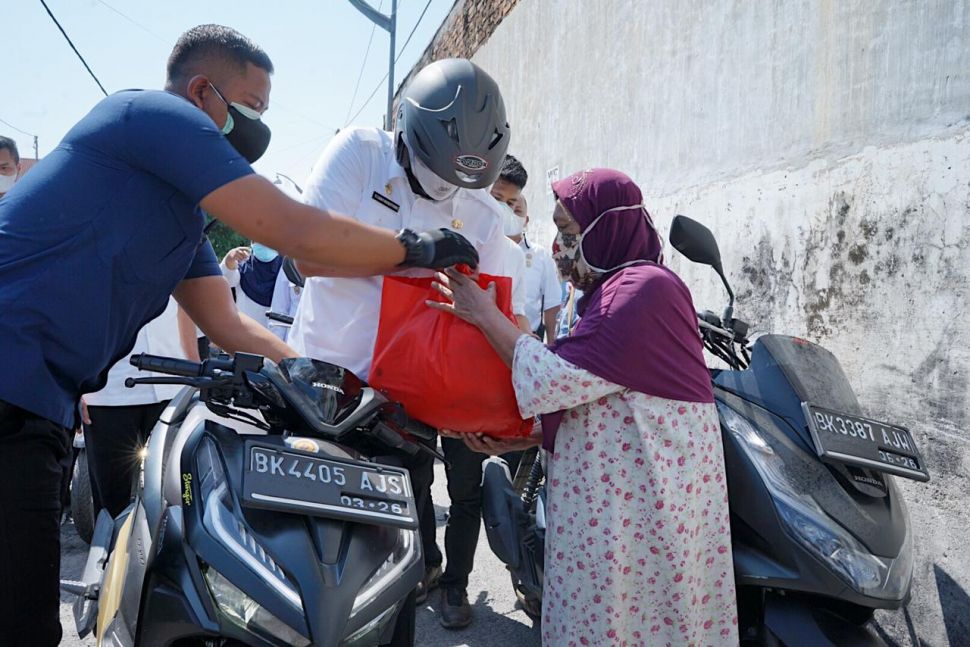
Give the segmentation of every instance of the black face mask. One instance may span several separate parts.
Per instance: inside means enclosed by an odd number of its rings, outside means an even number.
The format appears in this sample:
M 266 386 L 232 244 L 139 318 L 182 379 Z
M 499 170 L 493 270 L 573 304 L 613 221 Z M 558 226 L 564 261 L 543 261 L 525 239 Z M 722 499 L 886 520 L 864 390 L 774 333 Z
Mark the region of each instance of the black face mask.
M 231 145 L 250 163 L 257 161 L 267 150 L 271 137 L 271 131 L 261 120 L 258 114 L 250 108 L 227 102 L 220 92 L 210 82 L 210 85 L 222 101 L 227 104 L 228 112 L 227 121 L 222 131 Z

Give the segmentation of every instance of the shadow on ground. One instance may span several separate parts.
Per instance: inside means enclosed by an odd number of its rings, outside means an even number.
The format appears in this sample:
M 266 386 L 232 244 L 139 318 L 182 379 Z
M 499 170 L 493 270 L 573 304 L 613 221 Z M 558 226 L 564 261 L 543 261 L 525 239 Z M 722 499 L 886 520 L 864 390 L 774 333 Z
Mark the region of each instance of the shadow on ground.
M 443 629 L 439 624 L 437 609 L 440 598 L 440 590 L 431 591 L 426 603 L 419 607 L 417 615 L 417 634 L 426 638 L 417 642 L 423 647 L 492 647 L 496 645 L 514 645 L 518 647 L 541 646 L 541 636 L 538 622 L 530 626 L 521 622 L 522 612 L 517 610 L 514 618 L 493 609 L 485 591 L 481 591 L 472 603 L 474 622 L 469 628 L 457 631 Z

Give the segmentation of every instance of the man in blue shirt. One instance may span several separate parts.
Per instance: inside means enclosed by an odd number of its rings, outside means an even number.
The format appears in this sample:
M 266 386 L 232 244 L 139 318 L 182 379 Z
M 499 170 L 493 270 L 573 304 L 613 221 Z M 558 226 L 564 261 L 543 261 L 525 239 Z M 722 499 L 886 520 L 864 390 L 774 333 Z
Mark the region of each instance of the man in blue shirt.
M 168 61 L 166 91 L 122 91 L 103 100 L 69 131 L 57 147 L 0 200 L 0 387 L 0 581 L 7 593 L 0 608 L 0 645 L 54 645 L 61 639 L 58 615 L 60 459 L 70 450 L 69 429 L 76 427 L 79 396 L 103 387 L 107 369 L 131 349 L 139 329 L 165 309 L 170 293 L 214 342 L 228 351 L 246 350 L 278 360 L 294 352 L 268 330 L 237 312 L 211 246 L 203 237 L 204 210 L 244 235 L 296 259 L 322 264 L 345 276 L 369 276 L 407 267 L 443 267 L 458 263 L 477 264 L 477 255 L 467 240 L 452 232 L 391 232 L 295 202 L 250 168 L 269 143 L 269 131 L 259 117 L 268 108 L 272 63 L 261 49 L 233 29 L 205 24 L 183 34 Z

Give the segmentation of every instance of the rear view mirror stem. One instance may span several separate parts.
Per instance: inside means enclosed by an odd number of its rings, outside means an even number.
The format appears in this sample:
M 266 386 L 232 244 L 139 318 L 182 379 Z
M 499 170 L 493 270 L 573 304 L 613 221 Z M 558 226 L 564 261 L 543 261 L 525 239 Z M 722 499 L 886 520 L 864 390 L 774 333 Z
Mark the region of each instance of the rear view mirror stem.
M 714 268 L 718 275 L 720 277 L 729 296 L 729 303 L 725 308 L 722 320 L 725 326 L 730 325 L 730 322 L 733 317 L 733 312 L 735 301 L 735 295 L 726 277 L 720 264 L 714 267 Z

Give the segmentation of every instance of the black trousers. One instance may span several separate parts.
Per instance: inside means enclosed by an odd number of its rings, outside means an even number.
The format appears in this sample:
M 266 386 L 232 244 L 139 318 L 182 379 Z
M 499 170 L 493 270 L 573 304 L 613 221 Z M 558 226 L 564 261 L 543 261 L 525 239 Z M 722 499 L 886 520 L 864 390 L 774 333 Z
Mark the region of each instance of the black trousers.
M 85 443 L 96 516 L 102 507 L 113 517 L 117 517 L 130 503 L 132 479 L 137 472 L 137 451 L 145 444 L 152 429 L 166 405 L 165 401 L 160 403 L 126 406 L 88 406 L 88 412 L 92 423 L 84 427 Z
M 419 519 L 425 568 L 442 564 L 443 559 L 436 541 L 436 525 L 433 502 L 431 496 L 431 489 L 434 479 L 434 457 L 428 453 L 422 452 L 405 461 L 404 467 L 408 468 L 414 493 L 416 509 Z M 436 440 L 417 440 L 426 446 L 433 448 L 436 444 Z
M 64 462 L 71 450 L 71 433 L 63 427 L 0 401 L 0 584 L 4 591 L 0 605 L 0 645 L 7 647 L 42 647 L 59 644 L 62 633 L 59 618 L 59 598 L 61 486 L 64 478 Z

